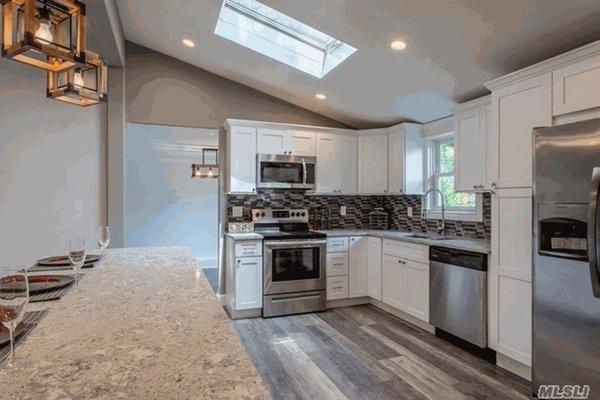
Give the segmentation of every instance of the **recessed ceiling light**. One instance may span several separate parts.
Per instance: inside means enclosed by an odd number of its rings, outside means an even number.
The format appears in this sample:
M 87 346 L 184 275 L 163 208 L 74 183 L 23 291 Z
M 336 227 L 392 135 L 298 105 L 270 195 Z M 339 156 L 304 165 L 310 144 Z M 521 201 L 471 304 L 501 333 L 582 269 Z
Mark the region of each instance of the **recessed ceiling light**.
M 315 97 L 320 100 L 324 100 L 326 99 L 326 95 L 320 93 L 316 93 L 318 94 L 315 94 Z
M 195 47 L 195 43 L 192 40 L 188 39 L 183 39 L 182 42 L 185 46 L 192 48 Z
M 393 50 L 397 51 L 401 51 L 406 49 L 407 45 L 404 41 L 400 40 L 395 40 L 391 42 L 390 46 Z

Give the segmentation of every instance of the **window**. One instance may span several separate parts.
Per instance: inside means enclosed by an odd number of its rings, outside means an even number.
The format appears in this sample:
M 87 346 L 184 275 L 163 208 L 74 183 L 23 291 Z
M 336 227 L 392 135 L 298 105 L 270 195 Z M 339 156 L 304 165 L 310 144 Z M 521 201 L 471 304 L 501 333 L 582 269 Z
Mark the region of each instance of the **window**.
M 430 141 L 428 154 L 429 166 L 429 171 L 428 188 L 438 189 L 443 193 L 447 219 L 466 220 L 481 220 L 481 202 L 476 194 L 455 192 L 454 187 L 454 142 L 451 133 Z M 428 201 L 427 208 L 429 217 L 437 218 L 441 218 L 441 207 L 439 194 L 429 194 L 427 201 Z
M 216 34 L 243 46 L 302 71 L 310 74 L 320 79 L 355 52 L 355 48 L 263 4 L 255 0 L 224 0 L 215 31 Z

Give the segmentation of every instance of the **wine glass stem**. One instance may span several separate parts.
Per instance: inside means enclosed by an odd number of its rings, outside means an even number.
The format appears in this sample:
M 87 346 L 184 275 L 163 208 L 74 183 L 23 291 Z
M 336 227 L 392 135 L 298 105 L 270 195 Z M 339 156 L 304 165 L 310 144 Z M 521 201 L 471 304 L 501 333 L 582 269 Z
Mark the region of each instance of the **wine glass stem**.
M 10 339 L 10 364 L 11 366 L 14 365 L 15 359 L 14 340 L 14 329 L 11 325 L 11 327 L 9 327 Z

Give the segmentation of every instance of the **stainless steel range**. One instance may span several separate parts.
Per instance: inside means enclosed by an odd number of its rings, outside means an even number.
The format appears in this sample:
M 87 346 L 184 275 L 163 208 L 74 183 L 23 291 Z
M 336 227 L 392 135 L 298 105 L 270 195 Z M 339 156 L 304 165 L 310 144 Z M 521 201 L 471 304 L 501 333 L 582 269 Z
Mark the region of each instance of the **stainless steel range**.
M 326 235 L 309 230 L 307 209 L 252 209 L 255 231 L 263 236 L 264 257 L 263 266 L 263 317 L 269 317 L 326 310 L 326 279 L 325 275 L 326 257 Z

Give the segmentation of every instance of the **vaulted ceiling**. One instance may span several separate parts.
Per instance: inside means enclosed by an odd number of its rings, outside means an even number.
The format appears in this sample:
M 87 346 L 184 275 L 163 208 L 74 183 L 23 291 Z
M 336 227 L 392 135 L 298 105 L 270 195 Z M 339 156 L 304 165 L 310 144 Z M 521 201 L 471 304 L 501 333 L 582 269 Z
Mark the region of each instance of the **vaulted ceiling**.
M 454 104 L 485 94 L 482 84 L 489 80 L 582 45 L 600 39 L 600 0 L 282 0 L 262 0 L 263 3 L 357 48 L 354 55 L 320 80 L 215 35 L 214 31 L 222 0 L 116 0 L 126 38 L 134 42 L 357 128 L 388 125 L 403 121 L 429 122 L 449 115 Z M 408 42 L 408 49 L 402 52 L 393 52 L 388 45 L 396 37 Z M 197 43 L 195 48 L 184 47 L 180 41 L 184 38 L 191 38 Z M 315 93 L 325 93 L 327 100 L 317 100 Z

